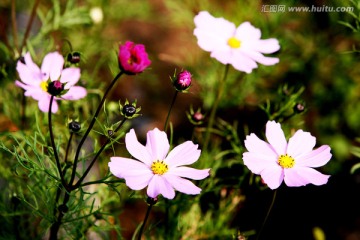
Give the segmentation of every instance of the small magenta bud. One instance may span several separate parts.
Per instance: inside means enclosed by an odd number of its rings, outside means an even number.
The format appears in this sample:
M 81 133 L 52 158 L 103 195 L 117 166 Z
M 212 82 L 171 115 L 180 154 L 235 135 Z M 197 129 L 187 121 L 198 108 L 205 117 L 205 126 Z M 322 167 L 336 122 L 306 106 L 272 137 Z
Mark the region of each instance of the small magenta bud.
M 305 105 L 301 103 L 297 103 L 294 107 L 294 111 L 297 113 L 301 113 L 305 111 Z
M 57 96 L 61 94 L 61 93 L 64 89 L 64 84 L 63 84 L 58 80 L 54 81 L 53 81 L 49 83 L 48 88 L 48 93 L 49 93 L 54 96 Z
M 188 89 L 190 87 L 192 80 L 192 76 L 190 72 L 185 70 L 183 70 L 177 75 L 174 81 L 174 85 L 176 89 L 176 90 L 180 91 L 184 91 Z
M 79 122 L 75 121 L 71 121 L 68 126 L 70 130 L 70 131 L 75 132 L 75 133 L 80 131 L 81 127 L 81 124 Z
M 67 61 L 71 62 L 71 63 L 75 64 L 80 62 L 80 53 L 78 52 L 71 52 L 73 53 L 69 53 L 67 56 Z
M 192 119 L 196 122 L 200 122 L 204 119 L 204 115 L 200 112 L 196 112 L 192 115 Z
M 134 105 L 127 104 L 125 105 L 124 106 L 122 110 L 122 113 L 127 117 L 132 117 L 136 112 L 136 107 L 132 106 Z

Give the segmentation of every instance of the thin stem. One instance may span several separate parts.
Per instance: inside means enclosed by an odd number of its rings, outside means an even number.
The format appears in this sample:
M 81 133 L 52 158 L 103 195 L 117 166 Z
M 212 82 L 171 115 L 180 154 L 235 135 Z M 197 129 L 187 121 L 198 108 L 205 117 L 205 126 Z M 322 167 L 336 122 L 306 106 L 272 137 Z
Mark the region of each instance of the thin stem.
M 51 145 L 53 149 L 54 155 L 61 180 L 62 184 L 66 187 L 63 174 L 61 167 L 60 162 L 57 151 L 54 139 L 52 128 L 52 118 L 51 120 L 52 112 L 51 112 L 54 96 L 51 96 L 50 101 L 48 115 L 49 133 L 50 135 Z
M 21 105 L 21 125 L 22 129 L 25 129 L 26 127 L 26 97 L 24 93 L 26 92 L 23 90 Z
M 12 0 L 11 5 L 11 10 L 12 26 L 12 32 L 13 36 L 14 46 L 19 53 L 20 53 L 20 51 L 18 47 L 18 40 L 17 29 L 16 12 L 16 0 Z
M 22 50 L 25 45 L 30 32 L 33 21 L 35 17 L 37 8 L 40 2 L 40 0 L 36 0 L 32 9 L 32 10 L 29 21 L 28 22 L 25 33 L 20 49 L 19 52 L 20 54 Z
M 144 220 L 139 231 L 138 238 L 136 239 L 141 240 L 141 237 L 145 227 L 147 221 L 152 207 L 155 204 L 149 204 Z
M 96 111 L 88 128 L 80 142 L 76 151 L 74 163 L 72 171 L 71 179 L 70 180 L 69 185 L 72 185 L 74 181 L 76 172 L 77 165 L 81 149 L 87 137 L 90 132 L 96 121 L 97 116 L 98 116 L 108 94 L 111 89 L 119 78 L 123 73 L 123 71 L 121 71 L 121 72 L 117 74 L 106 90 L 102 99 Z
M 272 201 L 269 208 L 265 218 L 260 229 L 258 235 L 257 233 L 257 237 L 256 240 L 260 239 L 260 236 L 267 221 L 271 211 L 274 205 L 277 193 L 277 189 L 275 189 L 273 195 Z
M 100 155 L 107 145 L 111 140 L 109 137 L 106 142 L 102 145 L 88 167 L 87 168 L 81 177 L 77 182 L 72 188 L 73 189 L 75 189 L 79 187 L 84 179 L 87 175 L 96 161 L 97 159 Z M 124 118 L 119 125 L 114 131 L 115 134 L 121 127 L 125 122 L 128 119 Z
M 59 209 L 59 214 L 56 221 L 51 225 L 50 229 L 50 233 L 49 240 L 56 240 L 58 239 L 57 235 L 59 230 L 62 223 L 62 220 L 66 212 L 66 210 L 64 209 Z M 68 202 L 70 198 L 70 194 L 69 192 L 65 192 L 64 201 L 63 199 L 62 207 L 65 208 L 67 203 Z
M 214 102 L 213 106 L 211 110 L 208 123 L 204 141 L 203 150 L 206 150 L 208 146 L 209 143 L 211 130 L 213 126 L 215 119 L 217 109 L 222 96 L 225 84 L 224 84 L 227 77 L 228 72 L 229 68 L 229 64 L 228 63 L 225 67 L 225 70 L 223 78 L 219 83 L 218 85 L 216 98 Z
M 72 138 L 74 134 L 75 133 L 71 132 L 70 135 L 67 146 L 66 150 L 65 159 L 64 157 L 64 162 L 67 163 L 68 155 L 71 143 Z
M 174 105 L 176 99 L 178 94 L 178 91 L 175 91 L 175 93 L 170 106 L 166 119 L 164 127 L 164 130 L 166 133 L 168 125 L 169 121 L 170 114 Z

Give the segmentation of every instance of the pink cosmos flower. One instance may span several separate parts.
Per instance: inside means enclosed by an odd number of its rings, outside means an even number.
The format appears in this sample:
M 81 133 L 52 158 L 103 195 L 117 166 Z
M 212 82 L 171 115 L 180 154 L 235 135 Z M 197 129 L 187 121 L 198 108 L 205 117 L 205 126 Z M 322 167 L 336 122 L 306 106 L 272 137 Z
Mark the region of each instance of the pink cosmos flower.
M 279 58 L 265 57 L 263 53 L 267 54 L 276 52 L 280 49 L 279 42 L 275 39 L 271 39 L 261 40 L 261 31 L 253 26 L 248 22 L 244 22 L 240 26 L 236 28 L 235 24 L 226 20 L 223 18 L 216 18 L 205 11 L 201 11 L 194 19 L 196 27 L 194 33 L 198 40 L 198 45 L 204 50 L 210 52 L 212 57 L 224 64 L 231 64 L 236 69 L 250 74 L 254 68 L 257 68 L 257 62 L 264 65 L 273 65 L 279 62 Z
M 169 199 L 173 199 L 175 195 L 175 190 L 187 194 L 199 194 L 201 189 L 185 178 L 199 180 L 206 178 L 209 174 L 209 169 L 199 170 L 185 166 L 193 163 L 197 161 L 201 152 L 193 142 L 187 141 L 179 145 L 169 152 L 170 145 L 166 133 L 155 128 L 147 133 L 147 141 L 145 146 L 139 143 L 133 129 L 132 128 L 125 138 L 126 147 L 129 152 L 136 160 L 120 157 L 111 157 L 111 162 L 108 163 L 111 173 L 120 178 L 124 178 L 128 187 L 134 190 L 141 190 L 147 186 L 147 195 L 152 198 L 156 197 L 160 194 Z
M 25 54 L 24 58 L 17 62 L 17 70 L 20 77 L 21 81 L 16 80 L 15 84 L 25 90 L 25 96 L 29 96 L 38 101 L 39 109 L 43 112 L 49 112 L 49 107 L 51 95 L 49 92 L 55 91 L 57 96 L 65 93 L 60 97 L 54 97 L 55 100 L 65 99 L 70 100 L 77 100 L 86 96 L 87 92 L 85 88 L 78 86 L 73 86 L 80 80 L 80 68 L 69 68 L 63 69 L 64 59 L 62 55 L 57 52 L 48 53 L 44 58 L 40 69 L 32 60 L 30 53 L 29 52 Z M 51 111 L 54 113 L 58 111 L 58 104 L 54 100 Z
M 244 163 L 253 173 L 261 175 L 264 182 L 272 189 L 278 188 L 284 179 L 286 185 L 292 187 L 303 186 L 311 183 L 315 185 L 322 185 L 327 183 L 329 175 L 325 175 L 312 168 L 324 166 L 331 158 L 330 147 L 325 145 L 313 150 L 316 140 L 310 133 L 299 130 L 287 141 L 279 123 L 272 121 L 268 121 L 266 125 L 266 137 L 269 143 L 261 140 L 253 133 L 246 137 L 245 144 L 248 152 L 243 153 L 243 157 Z
M 148 55 L 145 50 L 145 46 L 141 44 L 135 44 L 130 41 L 128 41 L 124 44 L 119 46 L 119 51 L 118 60 L 120 69 L 124 71 L 127 74 L 132 75 L 143 72 L 151 63 L 152 62 L 148 59 Z

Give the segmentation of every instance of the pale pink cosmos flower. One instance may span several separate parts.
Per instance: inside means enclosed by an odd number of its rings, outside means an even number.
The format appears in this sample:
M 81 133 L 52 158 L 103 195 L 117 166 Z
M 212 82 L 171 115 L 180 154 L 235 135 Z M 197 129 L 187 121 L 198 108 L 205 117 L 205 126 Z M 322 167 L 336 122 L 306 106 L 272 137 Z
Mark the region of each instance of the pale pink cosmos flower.
M 124 178 L 128 187 L 134 190 L 139 190 L 144 189 L 147 185 L 147 195 L 152 198 L 156 198 L 159 194 L 168 199 L 173 199 L 175 196 L 175 190 L 187 194 L 195 195 L 200 193 L 202 190 L 187 179 L 200 180 L 209 176 L 209 169 L 200 170 L 184 166 L 192 164 L 197 161 L 200 156 L 201 151 L 192 141 L 187 141 L 177 146 L 169 153 L 170 145 L 166 133 L 156 128 L 147 133 L 147 141 L 145 146 L 138 142 L 134 129 L 132 129 L 126 134 L 125 141 L 127 150 L 136 160 L 120 157 L 112 157 L 108 165 L 112 174 L 119 178 Z
M 272 121 L 268 121 L 266 125 L 266 136 L 268 143 L 260 139 L 253 133 L 246 137 L 245 146 L 248 152 L 243 153 L 243 159 L 244 163 L 253 173 L 261 175 L 263 181 L 267 184 L 269 188 L 274 189 L 278 188 L 284 180 L 285 184 L 290 187 L 304 186 L 310 183 L 316 185 L 322 185 L 327 183 L 329 175 L 325 175 L 312 168 L 324 166 L 331 158 L 330 147 L 327 145 L 323 145 L 313 151 L 316 140 L 310 133 L 299 130 L 287 141 L 279 123 Z
M 55 101 L 60 99 L 75 100 L 81 99 L 86 96 L 87 92 L 85 88 L 78 86 L 73 86 L 80 80 L 80 69 L 72 67 L 63 69 L 64 59 L 62 55 L 57 52 L 48 53 L 44 58 L 40 69 L 32 60 L 30 53 L 29 52 L 25 54 L 24 58 L 17 62 L 17 70 L 20 77 L 21 81 L 16 80 L 15 84 L 25 90 L 25 96 L 31 97 L 38 101 L 39 109 L 43 112 L 48 112 L 51 96 L 48 91 L 49 83 L 54 82 L 54 86 L 63 88 L 63 94 L 59 97 L 55 97 L 52 106 L 51 112 L 55 113 L 58 109 L 58 105 Z
M 194 34 L 197 38 L 198 44 L 203 50 L 210 52 L 212 57 L 224 64 L 231 64 L 236 69 L 247 73 L 251 73 L 253 69 L 257 68 L 257 63 L 265 65 L 273 65 L 279 62 L 279 58 L 266 57 L 262 54 L 274 53 L 280 49 L 278 41 L 274 38 L 263 40 L 261 39 L 261 31 L 253 26 L 248 22 L 245 22 L 236 27 L 234 23 L 228 21 L 223 18 L 215 18 L 206 11 L 202 11 L 194 18 L 195 26 Z

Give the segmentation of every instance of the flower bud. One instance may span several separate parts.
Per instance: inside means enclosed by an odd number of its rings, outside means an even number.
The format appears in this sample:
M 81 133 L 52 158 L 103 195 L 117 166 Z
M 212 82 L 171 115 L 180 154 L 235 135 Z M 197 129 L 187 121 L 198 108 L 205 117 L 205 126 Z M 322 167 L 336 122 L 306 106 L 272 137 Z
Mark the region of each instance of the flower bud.
M 122 114 L 125 118 L 130 119 L 137 117 L 141 114 L 138 113 L 141 111 L 141 107 L 137 107 L 136 104 L 137 104 L 136 99 L 131 105 L 127 99 L 124 104 L 123 106 L 119 101 L 120 110 L 121 116 Z
M 148 55 L 145 50 L 145 46 L 141 44 L 135 44 L 130 41 L 128 41 L 124 44 L 119 46 L 119 51 L 118 58 L 119 68 L 124 72 L 129 75 L 134 75 L 143 72 L 151 63 L 152 62 L 148 59 Z
M 205 118 L 205 116 L 202 112 L 201 114 L 201 110 L 199 107 L 195 113 L 193 109 L 191 105 L 189 113 L 188 111 L 187 113 L 186 111 L 186 114 L 188 118 L 188 119 L 192 124 L 197 125 L 201 125 L 203 122 Z
M 54 96 L 57 96 L 61 94 L 61 93 L 64 89 L 64 84 L 62 83 L 58 80 L 54 81 L 53 81 L 48 84 L 48 90 L 47 88 L 48 93 L 49 93 Z
M 81 128 L 81 124 L 78 122 L 73 120 L 73 121 L 70 122 L 68 126 L 70 131 L 74 132 L 75 133 L 79 132 Z
M 61 204 L 61 206 L 60 204 L 58 208 L 59 212 L 65 213 L 68 212 L 68 208 L 66 204 Z
M 297 103 L 294 107 L 294 111 L 297 113 L 301 113 L 305 111 L 305 105 L 301 103 Z
M 155 205 L 157 203 L 158 199 L 158 198 L 155 197 L 155 198 L 148 197 L 146 201 L 149 205 Z
M 185 70 L 184 70 L 180 72 L 173 81 L 173 83 L 177 91 L 183 91 L 187 90 L 190 86 L 192 81 L 192 76 L 190 72 Z
M 67 56 L 67 61 L 71 62 L 71 63 L 75 64 L 80 62 L 80 53 L 78 52 L 71 52 L 73 53 L 69 53 Z
M 127 117 L 132 117 L 136 112 L 136 108 L 133 106 L 129 104 L 126 105 L 125 104 L 122 110 L 122 113 Z

